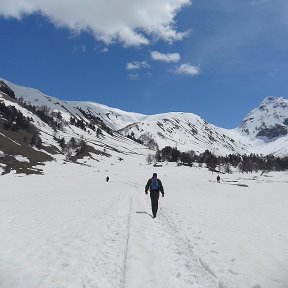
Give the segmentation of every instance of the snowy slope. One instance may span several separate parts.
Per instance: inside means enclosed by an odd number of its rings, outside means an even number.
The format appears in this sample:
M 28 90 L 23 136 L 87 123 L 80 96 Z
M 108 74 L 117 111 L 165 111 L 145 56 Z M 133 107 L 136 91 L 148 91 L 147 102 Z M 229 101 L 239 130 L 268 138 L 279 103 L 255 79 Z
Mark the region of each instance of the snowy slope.
M 163 148 L 166 146 L 176 147 L 181 151 L 193 150 L 198 153 L 202 153 L 207 149 L 218 155 L 225 155 L 231 153 L 246 153 L 245 146 L 238 141 L 237 143 L 230 137 L 229 137 L 224 129 L 214 126 L 195 114 L 189 113 L 173 112 L 175 113 L 170 113 L 155 115 L 147 117 L 144 121 L 129 125 L 120 131 L 126 135 L 130 134 L 133 132 L 136 138 L 145 139 L 146 137 L 155 140 L 159 146 L 159 148 Z
M 70 101 L 69 100 L 69 104 L 74 107 L 79 107 L 83 110 L 93 115 L 102 119 L 105 124 L 114 130 L 118 130 L 128 125 L 137 122 L 142 121 L 148 116 L 138 113 L 128 112 L 118 109 L 109 107 L 105 105 L 99 104 L 92 102 Z
M 18 102 L 4 93 L 0 93 L 0 100 L 7 106 L 13 106 L 25 116 L 31 119 L 31 125 L 36 127 L 37 132 L 41 138 L 45 152 L 57 161 L 66 159 L 69 151 L 62 151 L 57 139 L 65 139 L 66 144 L 73 138 L 77 141 L 84 140 L 88 147 L 89 152 L 86 156 L 90 155 L 95 161 L 101 161 L 107 157 L 111 157 L 112 162 L 116 160 L 125 158 L 128 155 L 144 154 L 151 153 L 149 149 L 116 132 L 112 133 L 106 132 L 104 124 L 100 121 L 99 124 L 93 122 L 96 129 L 95 131 L 87 125 L 91 123 L 89 119 L 80 110 L 69 103 L 47 95 L 37 90 L 16 85 L 4 80 L 4 81 L 15 93 L 17 99 L 24 103 L 38 107 L 40 110 L 44 109 L 56 121 L 61 122 L 61 129 L 56 130 L 40 119 L 33 111 L 29 111 Z M 5 139 L 6 150 L 10 151 L 9 155 L 14 152 L 9 148 L 10 142 L 23 148 L 21 152 L 23 156 L 30 158 L 33 153 L 28 157 L 26 149 L 35 150 L 35 154 L 38 150 L 27 143 L 23 143 L 23 136 L 4 130 L 1 125 L 0 130 L 0 140 Z M 84 122 L 86 126 L 84 130 L 70 123 L 71 117 Z M 61 113 L 62 120 L 57 119 L 56 115 L 57 111 Z M 96 132 L 97 128 L 101 128 L 101 134 L 99 137 Z M 14 135 L 19 140 L 16 140 L 7 135 L 10 133 Z M 0 148 L 3 143 L 0 142 Z
M 15 93 L 16 99 L 23 99 L 23 102 L 33 105 L 37 107 L 41 107 L 45 106 L 50 109 L 56 112 L 59 111 L 62 113 L 63 118 L 68 122 L 71 116 L 77 118 L 84 118 L 84 115 L 76 108 L 75 108 L 66 102 L 56 98 L 48 95 L 36 89 L 20 86 L 12 83 L 6 80 L 2 79 Z
M 20 99 L 21 98 L 28 103 L 40 107 L 46 106 L 47 108 L 52 110 L 56 112 L 59 111 L 64 115 L 65 120 L 69 120 L 71 116 L 78 118 L 85 118 L 85 117 L 78 108 L 80 108 L 87 113 L 97 117 L 101 118 L 105 124 L 114 130 L 118 130 L 132 123 L 140 121 L 148 116 L 136 113 L 127 112 L 114 108 L 92 102 L 76 101 L 63 101 L 54 97 L 49 96 L 41 91 L 31 88 L 16 85 L 6 80 L 1 79 L 15 92 L 16 99 Z
M 108 152 L 119 152 L 120 154 L 135 153 L 135 151 L 145 150 L 145 148 L 137 143 L 117 133 L 112 136 L 104 132 L 103 131 L 105 137 L 99 138 L 92 134 L 91 130 L 84 131 L 77 127 L 67 124 L 62 130 L 58 130 L 57 133 L 48 125 L 33 113 L 27 110 L 17 103 L 15 103 L 3 98 L 0 93 L 0 99 L 7 105 L 14 105 L 24 116 L 32 118 L 34 123 L 37 127 L 42 139 L 46 145 L 57 145 L 54 140 L 54 136 L 67 138 L 68 141 L 72 137 L 78 139 L 84 137 L 89 144 L 94 145 L 98 149 L 104 149 Z M 40 107 L 45 106 L 54 111 L 61 111 L 62 115 L 66 115 L 67 122 L 70 117 L 75 115 L 82 119 L 86 119 L 78 110 L 67 104 L 65 106 L 56 99 L 48 96 L 44 96 L 38 91 L 32 90 L 32 93 L 29 93 L 29 89 L 24 92 L 15 88 L 16 96 L 22 95 L 21 96 L 28 101 L 34 100 L 33 104 L 36 103 Z

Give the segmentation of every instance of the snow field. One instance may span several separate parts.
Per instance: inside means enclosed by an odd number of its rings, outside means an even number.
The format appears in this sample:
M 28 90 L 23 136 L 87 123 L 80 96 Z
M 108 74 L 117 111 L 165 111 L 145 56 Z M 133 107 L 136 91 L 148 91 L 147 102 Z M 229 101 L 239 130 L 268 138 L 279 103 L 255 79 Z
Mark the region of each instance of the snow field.
M 190 175 L 183 173 L 181 180 L 186 183 L 181 192 L 182 201 L 178 200 L 176 194 L 170 195 L 173 199 L 165 206 L 165 216 L 169 215 L 176 225 L 185 236 L 191 244 L 203 263 L 219 279 L 219 287 L 264 287 L 287 287 L 288 275 L 287 265 L 288 257 L 288 250 L 284 240 L 288 237 L 287 220 L 287 174 L 270 173 L 268 177 L 254 174 L 243 174 L 223 175 L 220 184 L 216 183 L 216 175 L 209 172 L 204 173 L 200 170 L 195 170 Z M 177 187 L 176 183 L 168 187 L 173 191 Z
M 200 168 L 177 167 L 173 164 L 157 168 L 139 164 L 134 158 L 111 165 L 108 161 L 97 164 L 91 162 L 91 167 L 72 164 L 61 165 L 54 163 L 46 164 L 44 176 L 28 176 L 10 175 L 0 176 L 0 288 L 72 287 L 91 288 L 134 287 L 221 288 L 288 288 L 288 248 L 287 173 L 253 174 L 243 174 L 221 175 L 221 183 L 216 183 L 216 174 Z M 153 172 L 157 172 L 165 187 L 165 197 L 159 199 L 159 211 L 156 219 L 151 218 L 150 197 L 144 193 L 144 185 Z M 110 176 L 110 181 L 106 184 L 105 177 Z

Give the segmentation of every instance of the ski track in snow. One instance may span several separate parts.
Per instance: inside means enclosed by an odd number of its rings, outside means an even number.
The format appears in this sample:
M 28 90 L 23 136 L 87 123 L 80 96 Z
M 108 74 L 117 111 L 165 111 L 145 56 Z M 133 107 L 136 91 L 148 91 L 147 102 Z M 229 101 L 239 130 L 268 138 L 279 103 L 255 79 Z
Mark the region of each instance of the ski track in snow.
M 113 216 L 111 222 L 107 226 L 100 241 L 94 245 L 95 255 L 90 258 L 90 262 L 82 273 L 82 275 L 79 280 L 79 283 L 74 286 L 77 287 L 100 287 L 123 287 L 123 283 L 125 275 L 125 267 L 127 259 L 127 244 L 129 237 L 129 222 L 131 210 L 131 198 L 126 195 L 123 199 L 116 199 L 119 204 L 118 214 Z M 115 254 L 118 261 L 115 261 Z
M 153 220 L 150 210 L 150 196 L 147 201 L 142 200 L 144 192 L 137 189 L 133 193 L 131 220 L 131 237 L 128 237 L 127 246 L 127 261 L 125 271 L 126 274 L 123 288 L 142 287 L 151 287 L 149 284 L 157 283 L 156 287 L 159 288 L 177 287 L 182 288 L 190 287 L 197 288 L 204 287 L 211 288 L 218 287 L 215 275 L 213 273 L 193 251 L 186 239 L 182 238 L 173 221 L 165 212 L 159 212 L 159 217 Z M 140 274 L 139 278 L 146 281 L 135 283 L 135 273 Z M 127 183 L 127 184 L 138 188 L 139 184 Z M 146 255 L 145 259 L 138 259 L 138 255 Z M 158 203 L 161 205 L 161 198 Z M 138 210 L 141 206 L 141 211 Z
M 192 247 L 185 237 L 181 233 L 178 229 L 172 217 L 164 211 L 161 215 L 161 220 L 157 221 L 157 227 L 154 227 L 155 233 L 158 233 L 157 238 L 160 239 L 159 244 L 159 250 L 165 251 L 167 254 L 163 262 L 168 270 L 168 275 L 170 275 L 171 287 L 217 287 L 216 277 L 208 265 L 204 263 L 202 259 L 194 252 Z

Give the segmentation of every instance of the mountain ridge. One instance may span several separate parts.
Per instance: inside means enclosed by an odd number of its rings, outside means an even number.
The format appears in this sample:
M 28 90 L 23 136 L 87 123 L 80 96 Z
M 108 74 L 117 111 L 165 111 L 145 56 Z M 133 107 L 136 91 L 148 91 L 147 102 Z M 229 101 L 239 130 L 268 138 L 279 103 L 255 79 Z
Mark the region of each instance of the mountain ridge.
M 119 159 L 127 155 L 146 155 L 166 146 L 175 147 L 183 152 L 192 150 L 198 154 L 208 150 L 216 155 L 241 154 L 253 153 L 266 155 L 271 154 L 281 157 L 288 156 L 288 137 L 287 133 L 288 121 L 288 100 L 282 97 L 266 97 L 259 106 L 248 113 L 239 126 L 233 129 L 227 129 L 215 126 L 196 114 L 184 112 L 170 112 L 152 115 L 147 115 L 126 111 L 89 101 L 64 101 L 46 94 L 34 88 L 20 86 L 1 78 L 0 102 L 17 109 L 21 112 L 33 128 L 25 137 L 32 141 L 32 133 L 36 134 L 37 141 L 42 141 L 42 149 L 34 150 L 49 155 L 53 160 L 61 154 L 63 159 L 69 155 L 80 161 L 75 155 L 85 148 L 71 148 L 74 144 L 69 142 L 73 138 L 83 145 L 87 148 L 86 154 L 81 157 L 95 157 L 96 162 L 108 157 Z M 11 130 L 16 124 L 2 117 L 2 124 L 0 130 L 0 141 L 6 141 L 12 134 Z M 31 145 L 20 140 L 19 145 L 31 149 Z M 0 145 L 0 151 L 5 154 L 9 149 Z M 3 129 L 3 125 L 10 126 L 8 130 Z M 66 144 L 71 149 L 67 152 Z

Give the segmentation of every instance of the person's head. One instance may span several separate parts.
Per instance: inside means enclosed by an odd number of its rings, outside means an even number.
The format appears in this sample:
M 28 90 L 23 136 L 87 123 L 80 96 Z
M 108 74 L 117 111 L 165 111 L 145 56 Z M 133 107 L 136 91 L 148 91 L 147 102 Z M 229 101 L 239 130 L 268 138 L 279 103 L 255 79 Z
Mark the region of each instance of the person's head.
M 157 178 L 157 173 L 153 173 L 153 178 Z

